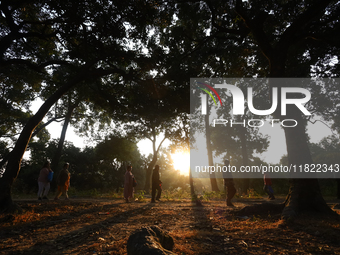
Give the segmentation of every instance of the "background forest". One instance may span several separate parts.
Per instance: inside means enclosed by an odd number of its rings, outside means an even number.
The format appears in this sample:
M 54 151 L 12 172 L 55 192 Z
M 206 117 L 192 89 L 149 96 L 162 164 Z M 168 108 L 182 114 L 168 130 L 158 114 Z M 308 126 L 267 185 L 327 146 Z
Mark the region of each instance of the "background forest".
M 152 170 L 156 164 L 160 165 L 165 189 L 182 189 L 201 192 L 210 188 L 214 191 L 223 190 L 221 180 L 209 183 L 210 180 L 191 180 L 174 169 L 170 154 L 175 151 L 184 152 L 189 150 L 189 127 L 189 81 L 191 77 L 339 77 L 339 2 L 310 0 L 301 1 L 107 1 L 1 1 L 0 34 L 0 161 L 0 204 L 2 209 L 12 205 L 11 192 L 35 192 L 37 175 L 44 161 L 51 160 L 52 169 L 59 170 L 65 161 L 71 164 L 72 186 L 78 190 L 98 190 L 102 192 L 118 191 L 121 186 L 126 165 L 131 164 L 141 190 L 149 190 Z M 314 96 L 307 108 L 313 113 L 312 119 L 298 115 L 296 109 L 290 109 L 287 116 L 299 120 L 299 125 L 293 130 L 285 129 L 286 143 L 288 155 L 282 158 L 281 164 L 323 163 L 332 164 L 339 163 L 339 88 L 337 83 L 328 83 L 327 87 L 306 85 Z M 213 132 L 209 141 L 210 153 L 233 155 L 235 166 L 265 163 L 254 154 L 264 152 L 268 146 L 268 139 L 257 131 L 229 129 L 222 140 L 215 139 Z M 326 138 L 317 144 L 311 144 L 305 130 L 307 121 L 315 121 L 313 117 L 321 119 L 332 129 L 334 135 Z M 288 194 L 288 187 L 308 187 L 315 198 L 320 196 L 318 180 L 297 180 L 290 184 L 285 180 L 277 180 L 274 185 L 277 193 Z M 81 149 L 64 140 L 70 125 L 82 136 L 93 141 L 90 146 Z M 242 180 L 237 180 L 238 191 L 245 194 L 251 189 L 262 193 L 262 180 L 252 180 L 244 184 Z M 63 128 L 59 140 L 52 140 L 46 128 L 52 122 L 63 122 Z M 339 195 L 335 180 L 321 180 L 320 185 L 325 195 Z M 147 157 L 141 155 L 136 144 L 142 139 L 149 139 L 152 143 L 152 154 Z M 270 88 L 264 86 L 258 90 L 258 98 L 267 103 Z M 39 98 L 42 102 L 39 110 L 33 114 L 30 107 Z M 170 141 L 170 146 L 162 151 L 161 146 L 165 140 Z M 293 198 L 302 189 L 290 189 Z M 317 208 L 323 208 L 322 198 L 318 200 Z M 276 111 L 274 117 L 283 119 Z M 23 157 L 25 150 L 29 152 L 27 157 Z M 228 115 L 227 110 L 219 115 Z

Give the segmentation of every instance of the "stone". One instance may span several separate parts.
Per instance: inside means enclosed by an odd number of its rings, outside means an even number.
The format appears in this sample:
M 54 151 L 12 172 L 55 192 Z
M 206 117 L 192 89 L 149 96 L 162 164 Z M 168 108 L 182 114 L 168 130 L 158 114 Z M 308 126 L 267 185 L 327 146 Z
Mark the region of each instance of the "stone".
M 127 255 L 142 255 L 146 254 L 151 255 L 171 255 L 176 254 L 172 252 L 174 244 L 173 238 L 168 234 L 168 232 L 163 230 L 157 226 L 153 226 L 149 227 L 144 227 L 136 230 L 135 232 L 131 234 L 127 242 Z

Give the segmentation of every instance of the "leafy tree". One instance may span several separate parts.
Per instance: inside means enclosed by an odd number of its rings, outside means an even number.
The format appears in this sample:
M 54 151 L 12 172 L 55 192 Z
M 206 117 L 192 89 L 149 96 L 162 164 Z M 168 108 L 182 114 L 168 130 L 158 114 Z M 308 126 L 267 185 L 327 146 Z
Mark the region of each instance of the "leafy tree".
M 46 76 L 45 67 L 57 62 L 54 39 L 55 35 L 51 29 L 52 15 L 49 15 L 44 7 L 44 1 L 36 1 L 35 4 L 29 3 L 23 5 L 22 1 L 1 1 L 0 7 L 1 13 L 0 24 L 1 28 L 0 37 L 0 72 L 1 94 L 0 105 L 0 138 L 5 137 L 12 137 L 17 135 L 18 129 L 22 128 L 30 116 L 29 108 L 30 104 L 36 97 L 42 86 L 42 82 Z M 49 57 L 53 54 L 53 58 Z
M 128 164 L 131 164 L 133 167 L 133 171 L 136 176 L 137 181 L 140 181 L 141 163 L 142 159 L 135 142 L 123 137 L 114 136 L 110 136 L 104 141 L 100 143 L 96 147 L 96 155 L 97 161 L 99 161 L 101 165 L 99 169 L 105 169 L 110 172 L 105 173 L 104 177 L 112 180 L 111 182 L 113 186 L 117 188 L 122 187 L 125 172 Z
M 78 107 L 79 101 L 72 102 L 70 98 L 69 99 L 67 105 L 67 110 L 64 121 L 63 126 L 58 144 L 58 147 L 56 152 L 52 159 L 51 166 L 52 169 L 57 168 L 59 164 L 59 161 L 61 156 L 64 143 L 68 126 L 71 121 L 74 110 Z
M 171 157 L 171 149 L 169 150 L 165 149 L 161 149 L 159 159 L 157 163 L 160 167 L 160 171 L 162 184 L 162 189 L 165 190 L 174 190 L 179 188 L 185 190 L 189 189 L 189 181 L 187 177 L 183 175 L 181 175 L 180 171 L 175 169 L 172 162 Z
M 306 1 L 291 1 L 287 2 L 275 1 L 237 1 L 213 1 L 185 2 L 174 6 L 177 20 L 167 31 L 179 31 L 177 42 L 182 42 L 183 51 L 198 57 L 198 62 L 202 58 L 201 54 L 212 62 L 218 62 L 229 61 L 230 67 L 240 69 L 240 76 L 250 74 L 243 71 L 242 61 L 230 61 L 231 58 L 235 57 L 233 48 L 243 49 L 244 56 L 247 60 L 246 64 L 254 65 L 258 70 L 252 74 L 256 76 L 279 77 L 299 77 L 308 75 L 313 65 L 321 68 L 326 63 L 321 60 L 329 54 L 333 56 L 338 50 L 337 44 L 339 40 L 338 33 L 340 27 L 338 18 L 339 6 L 338 1 L 322 1 L 318 0 Z M 282 215 L 284 219 L 292 217 L 299 211 L 312 209 L 324 212 L 333 213 L 322 198 L 317 179 L 294 179 L 291 184 L 291 188 L 286 201 L 286 205 Z M 295 119 L 299 124 L 293 128 L 284 128 L 285 132 L 289 163 L 295 165 L 307 163 L 312 163 L 305 128 L 306 121 L 297 109 L 293 106 L 288 108 L 286 116 L 281 116 L 278 108 L 273 117 L 280 119 L 286 118 Z M 266 89 L 270 89 L 281 86 L 272 82 Z M 207 58 L 207 52 L 211 52 L 211 56 Z M 201 73 L 207 73 L 206 69 Z
M 71 143 L 66 142 L 63 147 L 60 159 L 62 163 L 68 162 L 70 164 L 71 180 L 71 186 L 78 190 L 83 190 L 87 191 L 95 189 L 105 192 L 120 189 L 124 183 L 124 175 L 127 164 L 132 164 L 134 173 L 138 181 L 142 180 L 142 158 L 138 150 L 137 146 L 134 142 L 122 137 L 110 136 L 94 147 L 87 147 L 82 150 L 76 147 Z M 15 190 L 21 192 L 31 192 L 37 190 L 37 179 L 40 170 L 44 162 L 53 158 L 58 148 L 59 140 L 53 140 L 49 142 L 40 141 L 30 142 L 30 147 L 31 155 L 29 160 L 23 160 L 22 169 L 14 186 Z M 61 167 L 52 168 L 57 177 Z M 56 187 L 55 177 L 51 186 Z
M 153 168 L 156 164 L 158 157 L 159 151 L 164 141 L 171 136 L 171 117 L 167 116 L 164 112 L 164 106 L 160 106 L 158 103 L 153 110 L 151 104 L 146 103 L 146 105 L 150 106 L 149 110 L 144 110 L 139 114 L 144 116 L 142 116 L 131 124 L 127 124 L 127 131 L 130 136 L 141 138 L 145 138 L 149 139 L 152 143 L 152 150 L 153 148 L 152 158 L 146 170 L 146 179 L 144 189 L 147 193 L 150 188 L 150 182 Z M 164 136 L 157 146 L 157 137 L 164 132 Z
M 177 116 L 174 127 L 175 131 L 173 135 L 171 140 L 170 151 L 175 152 L 175 151 L 188 152 L 190 149 L 190 126 L 189 119 L 190 115 L 187 113 L 182 113 Z M 194 183 L 190 166 L 189 167 L 189 177 L 190 191 L 192 198 L 196 197 Z
M 211 127 L 209 122 L 210 108 L 208 103 L 207 112 L 207 113 L 204 118 L 205 130 L 206 144 L 207 148 L 208 160 L 209 166 L 214 166 L 213 157 L 213 150 L 211 142 Z M 219 191 L 215 175 L 215 173 L 212 173 L 210 176 L 210 180 L 212 191 L 217 192 Z
M 223 106 L 217 109 L 217 118 L 227 120 L 226 125 L 216 125 L 212 130 L 212 142 L 214 150 L 216 150 L 216 156 L 225 153 L 227 158 L 232 158 L 232 164 L 238 167 L 243 166 L 253 165 L 255 157 L 254 154 L 263 152 L 267 149 L 269 144 L 268 137 L 260 132 L 262 128 L 255 127 L 251 127 L 247 124 L 249 119 L 255 119 L 262 122 L 264 118 L 260 118 L 251 113 L 247 107 L 245 107 L 245 114 L 241 116 L 230 116 L 232 105 L 229 101 L 229 97 L 220 93 L 222 100 L 222 104 Z M 257 96 L 255 96 L 254 104 L 256 109 L 260 109 L 262 108 L 267 109 L 268 102 L 266 93 L 257 90 Z M 249 179 L 242 179 L 243 183 L 241 186 L 243 193 L 246 193 L 249 188 Z M 242 82 L 238 87 L 244 91 L 247 90 Z M 244 124 L 230 125 L 231 121 L 235 123 L 246 123 Z M 258 107 L 259 105 L 263 107 Z
M 24 67 L 32 71 L 34 75 L 41 75 L 45 81 L 53 81 L 55 72 L 64 66 L 70 66 L 64 74 L 62 83 L 56 82 L 53 86 L 49 86 L 49 95 L 44 103 L 35 115 L 30 118 L 25 125 L 8 160 L 4 174 L 0 181 L 0 210 L 9 210 L 14 208 L 11 197 L 11 187 L 20 170 L 20 163 L 33 131 L 54 104 L 66 93 L 75 86 L 87 85 L 83 81 L 91 82 L 104 76 L 110 76 L 121 82 L 136 79 L 143 74 L 146 69 L 141 68 L 141 63 L 146 64 L 151 58 L 140 50 L 142 44 L 148 40 L 149 26 L 153 19 L 158 14 L 152 3 L 144 5 L 142 2 L 128 1 L 113 4 L 109 1 L 89 1 L 38 1 L 32 2 L 12 1 L 1 1 L 1 8 L 2 16 L 1 20 L 2 32 L 0 40 L 1 72 L 7 77 L 14 75 L 12 71 Z M 34 85 L 32 79 L 28 79 L 25 84 L 30 87 Z M 135 42 L 135 49 L 127 47 L 128 42 Z M 47 83 L 39 82 L 40 87 Z

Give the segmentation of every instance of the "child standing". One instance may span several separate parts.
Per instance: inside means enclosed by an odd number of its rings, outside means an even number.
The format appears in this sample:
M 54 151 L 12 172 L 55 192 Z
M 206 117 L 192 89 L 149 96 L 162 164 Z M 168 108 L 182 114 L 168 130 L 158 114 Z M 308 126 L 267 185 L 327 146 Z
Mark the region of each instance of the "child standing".
M 264 189 L 263 187 L 264 191 L 268 194 L 268 199 L 273 200 L 275 199 L 274 194 L 274 192 L 271 186 L 272 186 L 272 182 L 268 175 L 269 174 L 264 174 Z

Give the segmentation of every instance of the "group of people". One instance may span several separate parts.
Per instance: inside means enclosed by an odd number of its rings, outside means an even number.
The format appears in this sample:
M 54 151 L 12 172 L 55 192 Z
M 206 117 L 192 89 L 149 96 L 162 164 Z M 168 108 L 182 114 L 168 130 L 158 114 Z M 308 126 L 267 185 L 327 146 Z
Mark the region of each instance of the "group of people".
M 156 165 L 153 171 L 152 178 L 152 189 L 151 196 L 152 194 L 151 203 L 155 203 L 157 199 L 159 201 L 161 195 L 162 189 L 162 183 L 160 179 L 159 169 L 159 165 Z M 124 191 L 124 197 L 126 202 L 129 203 L 132 198 L 133 200 L 134 185 L 135 181 L 132 172 L 132 166 L 128 166 L 125 174 Z M 227 206 L 233 207 L 232 198 L 236 195 L 236 190 L 232 174 L 228 173 L 224 178 L 224 183 L 226 190 L 226 202 Z M 272 200 L 275 199 L 273 190 L 271 186 L 272 184 L 270 179 L 268 175 L 264 175 L 264 190 L 269 196 L 268 198 Z M 226 167 L 228 167 L 230 163 L 228 159 L 224 161 Z M 155 195 L 157 191 L 157 196 Z
M 50 184 L 52 180 L 53 174 L 54 173 L 51 168 L 50 163 L 49 161 L 46 161 L 41 170 L 38 179 L 38 200 L 48 200 L 47 196 L 50 189 Z M 68 196 L 67 192 L 70 184 L 70 172 L 68 171 L 69 165 L 69 163 L 65 163 L 57 178 L 57 192 L 54 198 L 54 200 L 59 200 L 60 196 L 64 195 L 67 200 L 69 199 Z
M 50 189 L 51 175 L 53 176 L 53 172 L 50 166 L 50 162 L 46 161 L 41 170 L 38 179 L 38 200 L 48 200 L 47 195 Z M 64 194 L 65 199 L 69 199 L 67 193 L 70 183 L 70 172 L 68 171 L 69 163 L 65 163 L 57 178 L 58 189 L 56 194 L 53 200 L 59 200 L 60 196 Z M 137 183 L 132 172 L 132 166 L 128 166 L 125 174 L 124 185 L 124 196 L 125 202 L 129 203 L 133 198 L 134 192 L 134 188 L 137 184 Z M 155 203 L 155 202 L 160 200 L 161 195 L 162 191 L 162 183 L 160 179 L 159 169 L 159 165 L 156 165 L 153 171 L 152 176 L 152 182 L 151 203 Z M 227 206 L 234 206 L 231 201 L 235 194 L 236 194 L 236 190 L 233 178 L 230 172 L 224 178 L 224 183 L 226 190 L 227 195 L 226 200 Z M 273 190 L 271 186 L 272 184 L 271 180 L 266 173 L 264 176 L 264 191 L 268 194 L 268 198 L 271 200 L 275 199 Z M 229 160 L 225 160 L 224 163 L 227 168 L 230 164 Z
M 136 182 L 132 173 L 132 166 L 128 166 L 125 174 L 124 189 L 124 194 L 125 202 L 129 203 L 133 198 L 134 188 L 135 184 L 136 186 Z M 152 190 L 151 195 L 152 193 L 151 203 L 155 203 L 155 202 L 160 200 L 162 189 L 162 183 L 160 179 L 159 169 L 159 165 L 156 165 L 153 171 L 152 176 Z
M 41 170 L 38 179 L 38 188 L 39 186 L 38 195 L 38 200 L 49 200 L 47 196 L 49 192 L 53 174 L 49 161 L 46 161 Z M 64 195 L 66 200 L 70 199 L 69 198 L 67 193 L 70 185 L 70 180 L 69 163 L 65 163 L 57 178 L 57 192 L 53 200 L 59 200 L 60 196 Z M 125 174 L 124 189 L 124 197 L 126 202 L 130 202 L 133 198 L 134 188 L 136 185 L 136 181 L 132 173 L 132 166 L 128 166 Z M 159 165 L 156 165 L 153 171 L 152 180 L 152 198 L 151 202 L 155 203 L 156 200 L 160 200 L 162 189 L 160 178 L 159 169 Z M 157 191 L 157 196 L 155 195 Z

